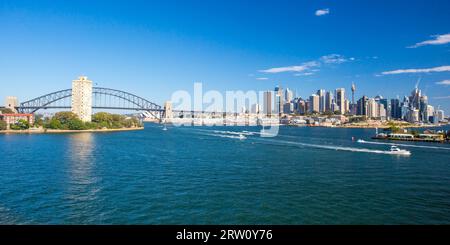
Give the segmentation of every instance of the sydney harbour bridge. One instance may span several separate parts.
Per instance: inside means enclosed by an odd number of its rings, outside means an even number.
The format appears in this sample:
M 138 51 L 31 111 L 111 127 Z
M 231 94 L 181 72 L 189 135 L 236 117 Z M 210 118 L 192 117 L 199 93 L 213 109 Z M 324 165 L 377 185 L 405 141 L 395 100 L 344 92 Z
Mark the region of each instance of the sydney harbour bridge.
M 124 91 L 114 89 L 99 87 L 92 87 L 92 109 L 122 110 L 123 111 L 138 111 L 144 113 L 145 117 L 152 117 L 156 119 L 160 119 L 164 117 L 165 111 L 163 107 L 144 98 Z M 16 108 L 17 111 L 21 113 L 35 113 L 39 110 L 48 109 L 71 109 L 71 105 L 72 89 L 66 89 L 46 94 L 41 96 L 21 103 Z
M 139 112 L 142 118 L 154 119 L 161 120 L 168 117 L 193 118 L 199 117 L 207 115 L 215 117 L 237 116 L 237 113 L 210 111 L 180 110 L 172 110 L 172 108 L 166 108 L 137 95 L 127 92 L 115 89 L 100 87 L 92 87 L 92 109 L 118 110 L 123 111 L 134 111 Z M 14 108 L 20 113 L 29 113 L 33 114 L 41 110 L 55 109 L 70 110 L 72 106 L 72 89 L 66 89 L 43 95 L 33 99 L 21 103 Z

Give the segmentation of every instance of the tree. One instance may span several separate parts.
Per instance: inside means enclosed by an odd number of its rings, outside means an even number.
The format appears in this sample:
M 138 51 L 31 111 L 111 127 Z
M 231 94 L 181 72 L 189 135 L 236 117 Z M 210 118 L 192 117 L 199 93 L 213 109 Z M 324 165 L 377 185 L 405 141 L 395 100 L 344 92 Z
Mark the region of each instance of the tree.
M 22 130 L 29 129 L 30 125 L 28 121 L 23 119 L 19 119 L 15 124 L 10 125 L 10 128 L 14 130 Z
M 79 119 L 77 115 L 72 112 L 59 112 L 55 114 L 53 118 L 59 120 L 62 125 L 66 125 L 67 124 L 71 121 L 74 120 Z
M 0 130 L 6 130 L 7 129 L 7 125 L 5 121 L 0 120 Z
M 58 119 L 54 118 L 52 118 L 45 126 L 46 128 L 53 129 L 61 129 L 63 128 L 61 123 Z

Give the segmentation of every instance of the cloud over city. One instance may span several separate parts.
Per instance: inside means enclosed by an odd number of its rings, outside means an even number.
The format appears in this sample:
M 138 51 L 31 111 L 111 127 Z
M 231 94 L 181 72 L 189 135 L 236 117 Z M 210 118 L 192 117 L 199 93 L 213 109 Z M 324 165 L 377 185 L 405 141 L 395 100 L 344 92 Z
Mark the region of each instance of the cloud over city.
M 433 39 L 428 40 L 420 42 L 408 47 L 409 48 L 415 48 L 428 45 L 441 45 L 445 44 L 450 43 L 450 32 L 449 34 L 437 35 L 432 35 Z
M 450 66 L 440 66 L 438 67 L 430 68 L 412 69 L 401 69 L 389 71 L 382 72 L 381 74 L 384 75 L 403 74 L 408 73 L 422 73 L 441 72 L 449 72 L 450 70 Z

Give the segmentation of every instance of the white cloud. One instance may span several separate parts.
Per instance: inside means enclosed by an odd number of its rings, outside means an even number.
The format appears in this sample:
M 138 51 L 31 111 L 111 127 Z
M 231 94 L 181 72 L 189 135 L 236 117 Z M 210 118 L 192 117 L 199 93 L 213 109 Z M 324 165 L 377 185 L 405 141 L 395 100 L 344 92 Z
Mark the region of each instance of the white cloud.
M 331 55 L 326 55 L 321 57 L 320 59 L 323 63 L 330 64 L 340 64 L 348 61 L 344 56 L 337 54 L 329 54 Z M 354 58 L 353 58 L 350 60 L 354 60 Z
M 321 16 L 326 15 L 330 13 L 330 11 L 327 7 L 326 9 L 322 9 L 316 10 L 315 15 L 317 16 Z
M 442 80 L 444 81 L 436 82 L 436 84 L 441 85 L 450 85 L 450 80 Z
M 410 48 L 416 48 L 421 46 L 430 45 L 440 45 L 450 43 L 450 32 L 449 34 L 439 35 L 435 35 L 431 36 L 435 39 L 428 40 L 421 42 L 417 43 L 414 45 L 407 47 Z
M 442 66 L 438 67 L 431 68 L 417 69 L 402 69 L 390 71 L 386 71 L 381 73 L 381 74 L 386 75 L 398 74 L 411 73 L 421 73 L 440 72 L 446 72 L 450 71 L 450 66 Z
M 295 76 L 309 76 L 315 74 L 312 72 L 306 72 L 304 73 L 297 73 L 293 75 Z
M 315 67 L 319 66 L 319 63 L 315 61 L 309 61 L 311 62 L 306 62 L 301 65 L 291 66 L 284 67 L 280 67 L 272 68 L 264 70 L 260 70 L 260 72 L 267 73 L 273 73 L 292 72 L 302 72 L 307 70 L 313 67 Z
M 255 79 L 259 80 L 268 80 L 268 78 L 266 77 L 259 77 Z
M 443 96 L 441 97 L 433 97 L 433 99 L 450 99 L 450 96 Z

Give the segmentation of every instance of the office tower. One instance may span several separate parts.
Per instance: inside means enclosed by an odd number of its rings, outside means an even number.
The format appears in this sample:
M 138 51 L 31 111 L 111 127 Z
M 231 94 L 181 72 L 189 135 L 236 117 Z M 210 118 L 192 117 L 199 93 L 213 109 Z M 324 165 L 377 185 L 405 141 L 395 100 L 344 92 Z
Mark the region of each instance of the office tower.
M 340 114 L 344 114 L 346 113 L 345 108 L 345 89 L 343 88 L 337 88 L 335 92 L 335 96 L 336 104 L 338 105 Z
M 91 122 L 92 110 L 92 81 L 88 80 L 87 76 L 80 76 L 78 80 L 73 80 L 72 85 L 72 102 L 71 111 L 77 115 L 82 121 L 87 122 Z
M 351 87 L 352 95 L 352 102 L 350 103 L 355 104 L 354 95 L 356 90 L 356 86 L 353 82 Z
M 417 87 L 411 92 L 411 96 L 409 97 L 410 105 L 413 108 L 419 109 L 420 108 L 420 104 L 421 90 Z
M 435 112 L 437 116 L 436 115 L 438 122 L 439 122 L 443 121 L 445 116 L 444 113 L 444 111 L 442 110 L 438 110 L 440 109 L 436 110 L 436 112 Z
M 299 99 L 297 103 L 298 105 L 298 113 L 303 115 L 307 112 L 307 108 L 306 101 L 302 99 Z
M 312 113 L 316 113 L 320 111 L 320 96 L 319 96 L 316 94 L 312 94 L 310 97 L 309 102 L 310 100 L 310 106 L 309 111 Z
M 317 91 L 317 95 L 319 96 L 319 111 L 317 111 L 321 113 L 325 112 L 326 100 L 326 94 L 325 90 L 321 89 Z
M 384 98 L 382 98 L 382 100 L 381 98 L 379 102 L 382 106 L 383 104 L 384 109 L 386 113 L 385 117 L 388 118 L 390 118 L 390 109 L 391 111 L 389 100 Z
M 327 90 L 325 97 L 325 111 L 329 111 L 334 112 L 332 109 L 333 100 L 333 96 L 332 92 L 328 91 Z
M 413 123 L 419 122 L 419 110 L 414 108 L 414 109 L 409 110 L 408 117 L 407 116 L 408 120 L 406 121 Z
M 264 107 L 263 110 L 264 114 L 270 116 L 272 113 L 272 100 L 273 96 L 272 91 L 267 91 L 263 93 L 263 103 Z
M 274 92 L 275 90 L 275 113 L 277 114 L 281 114 L 283 111 L 284 99 L 283 90 L 280 86 L 276 86 Z
M 367 116 L 367 107 L 368 97 L 364 96 L 358 100 L 357 105 L 357 115 Z
M 431 122 L 431 120 L 430 120 L 433 116 L 434 115 L 434 111 L 435 111 L 433 106 L 429 105 L 427 105 L 427 108 L 424 113 L 425 120 L 423 121 L 427 122 Z
M 283 107 L 283 113 L 286 114 L 292 114 L 294 111 L 294 103 L 290 102 L 289 103 L 285 103 Z
M 419 113 L 420 121 L 427 122 L 428 120 L 428 119 L 425 114 L 426 114 L 426 112 L 428 104 L 428 97 L 426 95 L 422 95 L 419 100 Z
M 377 118 L 378 116 L 378 112 L 379 110 L 377 101 L 373 98 L 370 98 L 367 102 L 367 117 L 372 118 Z
M 286 88 L 285 93 L 285 103 L 289 103 L 292 102 L 293 98 L 293 91 L 288 88 Z
M 401 117 L 401 112 L 400 103 L 399 99 L 391 99 L 391 104 L 390 106 L 391 110 L 390 112 L 391 118 L 398 119 L 402 118 Z

